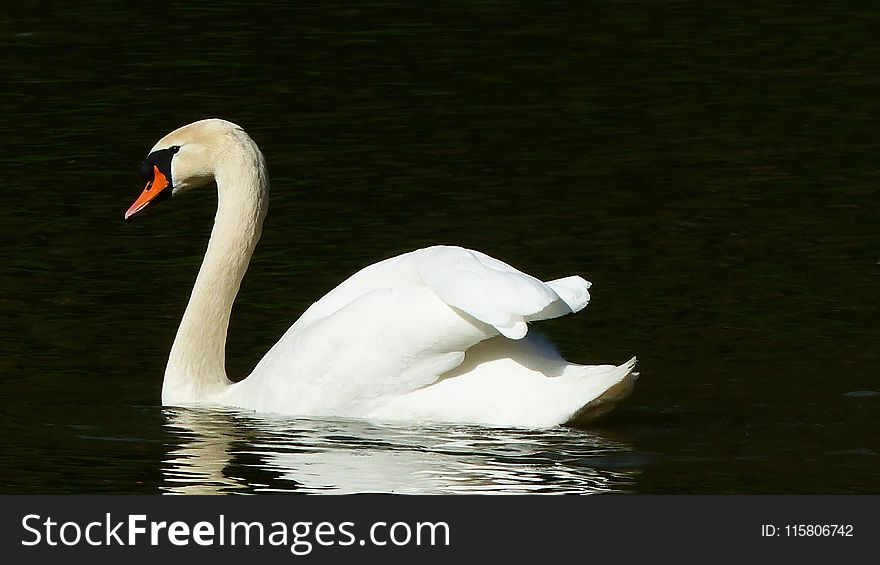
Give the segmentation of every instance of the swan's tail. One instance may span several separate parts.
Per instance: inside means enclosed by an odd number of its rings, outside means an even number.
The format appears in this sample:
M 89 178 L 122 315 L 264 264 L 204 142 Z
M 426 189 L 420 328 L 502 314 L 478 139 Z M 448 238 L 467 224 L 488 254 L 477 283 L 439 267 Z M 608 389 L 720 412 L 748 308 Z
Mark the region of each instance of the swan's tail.
M 582 378 L 592 381 L 591 388 L 606 388 L 603 392 L 582 406 L 568 419 L 566 423 L 572 423 L 593 420 L 607 413 L 632 392 L 635 383 L 640 374 L 634 370 L 638 358 L 634 357 L 620 366 L 587 367 L 586 373 Z M 595 374 L 599 369 L 605 374 Z

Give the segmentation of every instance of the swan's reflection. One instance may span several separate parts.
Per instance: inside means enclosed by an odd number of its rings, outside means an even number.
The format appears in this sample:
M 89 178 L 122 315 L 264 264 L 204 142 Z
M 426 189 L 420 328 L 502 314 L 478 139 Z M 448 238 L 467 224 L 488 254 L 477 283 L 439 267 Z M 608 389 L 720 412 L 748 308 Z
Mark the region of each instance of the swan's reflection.
M 601 493 L 625 491 L 633 483 L 633 471 L 625 469 L 626 454 L 631 450 L 626 444 L 584 431 L 563 428 L 535 431 L 470 427 L 430 426 L 408 427 L 358 421 L 290 419 L 257 416 L 229 410 L 166 409 L 166 426 L 176 442 L 163 463 L 164 491 L 182 494 L 281 492 L 329 493 L 340 494 L 375 492 L 410 494 L 492 493 Z M 606 465 L 617 458 L 619 464 Z

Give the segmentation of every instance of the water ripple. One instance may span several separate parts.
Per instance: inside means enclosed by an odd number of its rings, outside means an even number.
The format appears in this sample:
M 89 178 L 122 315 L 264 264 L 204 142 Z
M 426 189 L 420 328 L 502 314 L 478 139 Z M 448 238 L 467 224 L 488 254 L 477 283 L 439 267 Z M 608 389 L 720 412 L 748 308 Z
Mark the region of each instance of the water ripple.
M 197 410 L 169 409 L 165 411 L 167 431 L 178 441 L 163 462 L 164 492 L 178 494 L 285 492 L 349 494 L 354 493 L 442 494 L 504 493 L 509 494 L 540 493 L 606 493 L 626 491 L 633 482 L 632 473 L 612 465 L 591 466 L 590 461 L 608 461 L 629 452 L 626 444 L 583 431 L 564 428 L 542 431 L 462 426 L 429 426 L 407 427 L 358 421 L 268 418 L 226 410 Z

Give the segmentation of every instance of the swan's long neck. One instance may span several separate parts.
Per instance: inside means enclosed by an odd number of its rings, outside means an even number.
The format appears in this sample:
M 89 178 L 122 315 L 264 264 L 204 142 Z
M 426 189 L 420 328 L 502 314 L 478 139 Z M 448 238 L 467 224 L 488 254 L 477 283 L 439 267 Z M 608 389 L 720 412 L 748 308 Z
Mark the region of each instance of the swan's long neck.
M 243 134 L 230 136 L 218 151 L 214 174 L 218 189 L 218 205 L 213 228 L 204 258 L 169 356 L 162 389 L 162 404 L 185 404 L 209 401 L 231 384 L 225 371 L 225 346 L 232 307 L 260 234 L 268 203 L 268 181 L 263 157 L 252 140 Z

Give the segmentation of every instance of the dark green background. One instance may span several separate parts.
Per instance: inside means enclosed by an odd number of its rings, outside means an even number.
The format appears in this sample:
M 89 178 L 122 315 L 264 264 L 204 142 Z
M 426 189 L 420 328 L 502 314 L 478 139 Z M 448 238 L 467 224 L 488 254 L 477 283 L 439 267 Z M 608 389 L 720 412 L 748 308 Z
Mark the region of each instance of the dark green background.
M 878 231 L 880 11 L 872 2 L 841 2 L 814 9 L 787 2 L 735 3 L 725 9 L 700 2 L 439 2 L 423 8 L 404 2 L 148 4 L 98 1 L 73 5 L 23 1 L 7 8 L 0 23 L 0 128 L 2 295 L 0 347 L 0 492 L 154 492 L 171 490 L 385 492 L 877 493 L 880 488 L 877 296 L 880 250 Z M 403 251 L 440 242 L 477 248 L 547 280 L 578 272 L 594 283 L 592 305 L 577 316 L 540 324 L 572 361 L 620 363 L 636 353 L 642 377 L 631 399 L 594 428 L 536 433 L 463 427 L 400 428 L 354 422 L 293 421 L 161 410 L 158 399 L 164 362 L 203 252 L 216 198 L 210 189 L 170 201 L 130 225 L 121 216 L 142 187 L 136 168 L 154 142 L 171 129 L 206 116 L 237 121 L 261 145 L 270 166 L 272 197 L 264 234 L 234 311 L 228 350 L 230 376 L 242 377 L 307 306 L 358 268 Z

